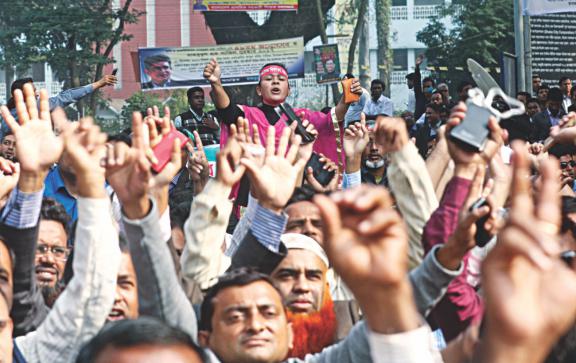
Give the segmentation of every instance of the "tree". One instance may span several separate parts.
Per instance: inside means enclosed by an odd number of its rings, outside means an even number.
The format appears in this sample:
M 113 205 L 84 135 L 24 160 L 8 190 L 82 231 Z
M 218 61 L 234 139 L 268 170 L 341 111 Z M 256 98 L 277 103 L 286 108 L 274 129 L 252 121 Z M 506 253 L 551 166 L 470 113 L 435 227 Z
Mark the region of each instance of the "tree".
M 459 67 L 466 67 L 466 60 L 471 57 L 484 66 L 498 66 L 501 51 L 514 53 L 513 0 L 469 0 L 465 7 L 454 4 L 441 9 L 442 17 L 433 18 L 425 28 L 417 34 L 417 40 L 423 43 L 428 47 L 426 55 L 430 64 L 452 68 Z M 452 28 L 448 29 L 441 20 L 447 17 L 452 18 Z
M 60 80 L 64 80 L 65 87 L 77 87 L 100 79 L 105 65 L 113 62 L 111 55 L 113 48 L 118 42 L 130 40 L 132 36 L 125 33 L 126 24 L 135 23 L 143 12 L 131 8 L 132 0 L 126 0 L 123 6 L 117 9 L 112 7 L 112 0 L 57 0 L 34 2 L 23 0 L 13 0 L 0 6 L 0 18 L 2 22 L 0 32 L 0 44 L 3 49 L 0 59 L 0 65 L 5 66 L 16 65 L 18 71 L 25 72 L 33 63 L 47 62 Z M 97 93 L 93 93 L 89 106 L 93 113 L 97 103 Z M 79 109 L 84 105 L 80 104 Z
M 391 12 L 391 0 L 375 0 L 377 34 L 378 46 L 378 60 L 379 78 L 385 82 L 388 86 L 385 91 L 387 95 L 389 95 L 390 89 L 390 77 L 392 58 L 392 48 L 390 32 Z

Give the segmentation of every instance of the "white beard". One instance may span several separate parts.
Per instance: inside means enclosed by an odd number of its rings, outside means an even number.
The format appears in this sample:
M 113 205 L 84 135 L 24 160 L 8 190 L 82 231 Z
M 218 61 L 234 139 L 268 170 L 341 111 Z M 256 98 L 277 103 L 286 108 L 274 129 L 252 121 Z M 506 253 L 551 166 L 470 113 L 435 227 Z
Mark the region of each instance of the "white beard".
M 383 168 L 382 167 L 386 164 L 385 163 L 384 159 L 380 159 L 379 161 L 375 162 L 367 160 L 366 159 L 365 166 L 369 169 L 373 169 L 371 170 Z

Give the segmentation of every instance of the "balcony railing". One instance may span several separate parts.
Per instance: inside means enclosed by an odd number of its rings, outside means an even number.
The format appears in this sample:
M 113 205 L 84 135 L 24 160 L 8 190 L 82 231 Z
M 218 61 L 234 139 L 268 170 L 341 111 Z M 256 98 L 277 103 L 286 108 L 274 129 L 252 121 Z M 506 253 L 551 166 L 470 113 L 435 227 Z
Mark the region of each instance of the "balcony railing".
M 414 6 L 413 11 L 413 18 L 416 19 L 425 19 L 439 16 L 440 14 L 441 7 L 436 5 L 428 5 L 424 6 Z
M 401 84 L 406 83 L 406 78 L 405 78 L 408 73 L 407 71 L 392 71 L 390 75 L 390 83 L 393 84 Z
M 408 7 L 406 6 L 392 6 L 391 9 L 391 14 L 392 20 L 408 20 Z

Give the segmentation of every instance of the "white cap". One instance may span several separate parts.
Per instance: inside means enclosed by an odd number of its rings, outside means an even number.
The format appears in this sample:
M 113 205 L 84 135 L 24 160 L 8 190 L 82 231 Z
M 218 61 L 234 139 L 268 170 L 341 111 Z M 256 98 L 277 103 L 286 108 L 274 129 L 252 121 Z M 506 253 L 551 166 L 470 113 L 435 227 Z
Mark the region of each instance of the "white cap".
M 293 249 L 301 249 L 309 251 L 313 253 L 323 261 L 328 268 L 329 262 L 327 255 L 321 246 L 313 239 L 307 236 L 302 234 L 292 233 L 286 233 L 281 236 L 281 240 L 284 244 L 288 250 Z

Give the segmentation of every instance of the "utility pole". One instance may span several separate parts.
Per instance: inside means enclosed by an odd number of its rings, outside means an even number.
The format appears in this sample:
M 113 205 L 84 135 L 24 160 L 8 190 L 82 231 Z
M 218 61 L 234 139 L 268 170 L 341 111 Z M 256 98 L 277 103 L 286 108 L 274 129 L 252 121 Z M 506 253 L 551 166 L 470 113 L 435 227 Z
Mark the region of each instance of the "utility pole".
M 526 89 L 527 81 L 526 77 L 525 48 L 525 36 L 524 18 L 522 14 L 522 9 L 521 0 L 514 0 L 514 19 L 515 41 L 515 47 L 517 71 L 516 73 L 517 79 L 517 92 L 522 91 L 531 91 L 531 87 Z

